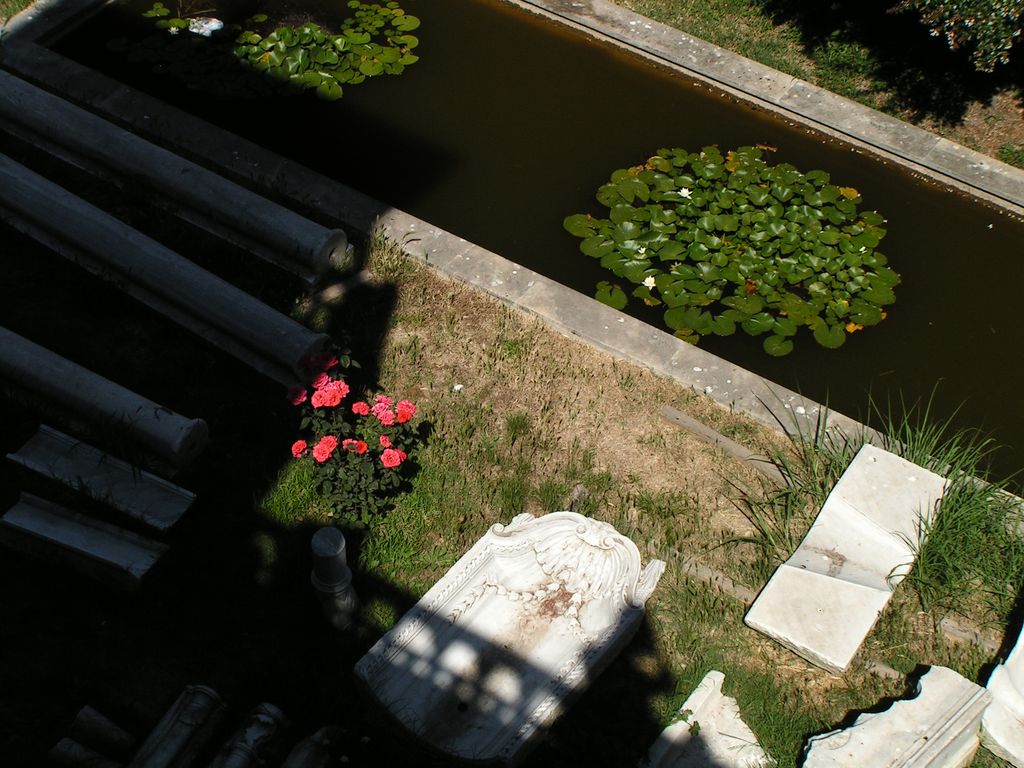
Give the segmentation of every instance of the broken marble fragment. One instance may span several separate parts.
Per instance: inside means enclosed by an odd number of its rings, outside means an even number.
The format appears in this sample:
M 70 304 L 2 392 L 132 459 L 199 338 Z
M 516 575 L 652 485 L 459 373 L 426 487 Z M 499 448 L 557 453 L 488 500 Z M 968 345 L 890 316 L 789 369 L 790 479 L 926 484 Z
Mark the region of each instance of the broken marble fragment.
M 643 768 L 760 768 L 766 768 L 775 764 L 760 746 L 755 735 L 741 718 L 737 702 L 722 693 L 723 673 L 712 669 L 703 679 L 680 709 L 681 719 L 666 728 L 652 745 Z
M 7 458 L 31 470 L 61 482 L 99 501 L 160 532 L 170 529 L 190 507 L 196 498 L 194 494 L 155 475 L 105 453 L 84 442 L 45 425 L 41 425 L 38 430 L 17 452 L 7 454 Z
M 149 571 L 168 550 L 167 545 L 75 512 L 30 494 L 22 493 L 17 503 L 0 518 L 0 539 L 9 545 L 36 555 L 55 558 L 97 579 L 120 587 L 137 588 Z
M 855 768 L 962 768 L 970 763 L 978 746 L 982 712 L 992 697 L 986 690 L 947 668 L 934 666 L 919 680 L 917 697 L 899 701 L 881 713 L 862 713 L 850 727 L 812 737 L 808 743 L 803 768 Z
M 994 699 L 984 713 L 982 721 L 981 743 L 990 751 L 1018 768 L 1024 768 L 1024 651 L 1018 634 L 1017 642 L 1004 663 L 994 669 L 988 681 L 987 689 Z
M 945 487 L 945 480 L 938 475 L 876 447 L 865 444 L 832 490 L 808 533 L 792 556 L 773 575 L 745 617 L 745 624 L 764 633 L 810 661 L 838 675 L 846 669 L 892 595 L 893 590 L 909 571 Z

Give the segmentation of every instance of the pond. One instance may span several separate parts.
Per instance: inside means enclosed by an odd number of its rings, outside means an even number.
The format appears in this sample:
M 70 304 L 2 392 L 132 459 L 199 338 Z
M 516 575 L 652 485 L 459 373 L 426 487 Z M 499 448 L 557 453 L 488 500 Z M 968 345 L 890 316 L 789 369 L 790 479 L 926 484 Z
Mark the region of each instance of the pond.
M 928 398 L 937 386 L 932 410 L 941 417 L 956 413 L 956 423 L 990 430 L 1008 448 L 1000 457 L 1000 471 L 1013 471 L 1024 465 L 1024 401 L 1018 393 L 1022 373 L 1020 292 L 1024 282 L 1024 223 L 988 205 L 696 83 L 664 67 L 498 0 L 404 0 L 401 7 L 420 18 L 418 60 L 399 77 L 378 77 L 346 90 L 339 101 L 323 101 L 307 95 L 225 100 L 205 95 L 106 48 L 108 40 L 145 34 L 152 21 L 140 18 L 150 3 L 114 7 L 77 29 L 55 47 L 62 53 L 587 294 L 608 275 L 561 226 L 564 216 L 579 212 L 607 215 L 593 195 L 613 169 L 641 164 L 659 147 L 700 148 L 714 143 L 724 150 L 758 143 L 776 148 L 769 161 L 829 172 L 834 183 L 860 190 L 863 210 L 877 209 L 887 220 L 888 234 L 879 247 L 903 278 L 885 322 L 855 334 L 837 351 L 818 347 L 804 330 L 792 354 L 774 359 L 763 352 L 760 339 L 739 334 L 700 342 L 709 351 L 853 416 L 865 418 L 869 394 L 877 401 Z M 308 15 L 325 25 L 344 16 L 345 4 L 313 3 L 220 7 L 221 17 L 261 10 L 291 23 Z M 632 312 L 662 329 L 661 312 L 639 306 Z

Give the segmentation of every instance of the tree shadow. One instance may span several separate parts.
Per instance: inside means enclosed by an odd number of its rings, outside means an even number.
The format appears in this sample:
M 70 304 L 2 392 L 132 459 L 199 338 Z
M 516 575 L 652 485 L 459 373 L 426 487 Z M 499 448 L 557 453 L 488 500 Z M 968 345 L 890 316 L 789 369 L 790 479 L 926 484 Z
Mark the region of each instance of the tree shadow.
M 976 71 L 965 51 L 951 51 L 941 37 L 933 37 L 914 13 L 892 13 L 893 0 L 836 0 L 830 3 L 803 3 L 796 0 L 758 0 L 775 24 L 790 24 L 798 30 L 804 50 L 810 55 L 822 58 L 842 73 L 839 77 L 827 76 L 823 85 L 853 98 L 876 89 L 875 83 L 891 94 L 884 108 L 908 112 L 914 119 L 932 118 L 950 125 L 961 123 L 971 102 L 986 102 L 1001 90 L 1011 88 L 1019 90 L 1024 83 L 1024 68 L 1018 44 L 1009 64 L 990 74 Z M 842 82 L 842 74 L 848 74 L 855 81 L 852 85 Z M 868 55 L 858 49 L 862 46 Z
M 5 549 L 0 562 L 0 580 L 11 586 L 0 599 L 0 673 L 5 681 L 0 715 L 10 727 L 0 737 L 0 751 L 13 765 L 42 765 L 46 750 L 64 736 L 76 710 L 90 703 L 141 737 L 150 730 L 186 684 L 206 684 L 219 692 L 231 708 L 213 751 L 255 704 L 266 700 L 282 708 L 291 721 L 290 745 L 326 724 L 340 723 L 345 731 L 336 748 L 356 765 L 451 764 L 452 760 L 407 737 L 360 693 L 351 669 L 392 620 L 411 608 L 418 596 L 370 572 L 355 568 L 355 586 L 367 607 L 354 629 L 339 635 L 324 620 L 310 582 L 309 542 L 317 523 L 286 524 L 264 511 L 264 498 L 287 463 L 298 416 L 279 386 L 95 278 L 3 226 L 5 280 L 0 287 L 0 323 L 182 414 L 207 419 L 212 437 L 205 453 L 174 481 L 198 494 L 197 503 L 166 539 L 171 549 L 138 594 L 118 594 L 56 563 Z M 661 728 L 651 709 L 651 697 L 673 691 L 670 673 L 645 661 L 654 647 L 647 624 L 528 760 L 531 766 L 567 765 L 582 760 L 599 764 L 635 764 Z M 328 309 L 327 326 L 343 325 L 362 370 L 348 370 L 354 389 L 373 388 L 379 375 L 379 351 L 392 319 L 395 295 L 391 287 L 366 285 L 346 296 L 341 307 Z M 110 435 L 64 420 L 58 407 L 6 391 L 0 397 L 0 450 L 13 450 L 42 422 L 76 433 L 102 448 L 144 465 L 145 459 Z M 0 462 L 0 500 L 5 508 L 23 491 L 35 492 L 103 519 L 143 532 L 94 503 L 4 461 Z M 273 275 L 272 267 L 251 263 L 221 266 L 227 278 L 238 268 Z M 505 653 L 499 660 L 506 669 L 529 668 L 525 661 Z M 357 562 L 363 534 L 351 536 L 353 562 Z M 360 322 L 349 323 L 354 303 L 359 307 Z

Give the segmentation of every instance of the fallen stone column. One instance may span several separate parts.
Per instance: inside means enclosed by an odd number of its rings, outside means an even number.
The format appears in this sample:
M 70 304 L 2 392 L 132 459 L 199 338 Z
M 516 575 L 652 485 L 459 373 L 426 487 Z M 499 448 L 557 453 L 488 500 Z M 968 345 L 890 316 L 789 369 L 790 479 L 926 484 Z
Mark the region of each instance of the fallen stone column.
M 207 425 L 203 420 L 184 417 L 34 343 L 0 326 L 0 379 L 16 384 L 42 397 L 88 423 L 125 434 L 134 442 L 175 466 L 184 466 L 196 457 L 205 446 L 208 435 Z
M 209 743 L 221 721 L 226 708 L 217 692 L 205 686 L 187 686 L 147 738 L 127 768 L 188 768 Z
M 106 754 L 122 759 L 129 757 L 133 754 L 137 745 L 135 737 L 93 707 L 87 705 L 78 712 L 69 730 L 69 738 L 81 744 L 85 744 Z
M 311 281 L 332 266 L 341 269 L 348 267 L 347 236 L 340 230 L 326 228 L 302 216 L 165 149 L 155 145 L 13 75 L 0 70 L 0 124 L 21 139 L 91 171 L 99 167 L 152 188 L 157 195 L 173 203 L 179 216 Z
M 303 363 L 323 350 L 329 338 L 311 331 L 239 289 L 7 157 L 0 154 L 0 218 L 105 279 L 115 282 L 121 289 L 263 373 L 288 385 L 302 376 Z
M 63 738 L 48 752 L 47 756 L 51 764 L 62 766 L 66 768 L 123 768 L 122 764 L 109 759 L 92 749 L 69 738 Z
M 340 739 L 343 732 L 340 727 L 332 726 L 322 728 L 293 747 L 281 768 L 328 768 L 333 758 L 332 750 L 336 742 Z
M 208 768 L 259 768 L 270 765 L 277 765 L 273 757 L 280 752 L 282 732 L 288 725 L 288 720 L 280 709 L 268 703 L 262 703 L 255 708 L 229 741 L 224 744 Z

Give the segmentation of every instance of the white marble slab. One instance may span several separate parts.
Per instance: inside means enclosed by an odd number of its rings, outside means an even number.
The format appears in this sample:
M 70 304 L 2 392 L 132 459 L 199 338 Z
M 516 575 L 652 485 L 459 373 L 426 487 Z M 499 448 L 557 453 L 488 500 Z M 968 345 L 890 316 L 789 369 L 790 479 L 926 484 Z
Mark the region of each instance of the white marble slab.
M 196 498 L 194 494 L 155 475 L 109 455 L 90 445 L 45 425 L 41 425 L 36 433 L 15 453 L 7 454 L 7 458 L 45 476 L 59 481 L 101 502 L 162 533 L 171 528 L 189 508 Z
M 1017 642 L 1005 661 L 994 669 L 986 687 L 994 699 L 983 714 L 981 742 L 990 751 L 1018 768 L 1024 768 L 1024 647 L 1019 634 Z
M 723 673 L 712 669 L 704 678 L 680 709 L 680 720 L 665 729 L 652 746 L 642 768 L 768 768 L 776 763 L 762 749 L 753 733 L 742 719 L 736 700 L 722 693 Z
M 836 674 L 844 672 L 892 595 L 892 591 L 910 570 L 921 538 L 922 526 L 931 521 L 946 484 L 942 477 L 877 447 L 865 445 L 836 484 L 803 541 L 787 562 L 777 569 L 744 618 L 747 625 L 768 635 L 810 661 Z
M 523 513 L 506 525 L 494 525 L 358 663 L 355 672 L 374 696 L 411 732 L 435 748 L 457 758 L 517 764 L 575 694 L 579 693 L 618 653 L 637 629 L 646 603 L 666 565 L 655 559 L 642 569 L 638 547 L 608 524 L 571 512 L 557 512 L 537 518 Z
M 0 539 L 13 546 L 39 555 L 52 556 L 77 568 L 100 580 L 132 588 L 139 586 L 143 578 L 168 549 L 166 545 L 71 511 L 58 505 L 23 492 L 17 502 L 0 519 Z
M 899 701 L 883 712 L 861 714 L 849 728 L 812 737 L 808 742 L 803 768 L 962 768 L 970 763 L 978 746 L 982 712 L 992 697 L 986 690 L 949 669 L 935 666 L 920 679 L 917 697 Z

